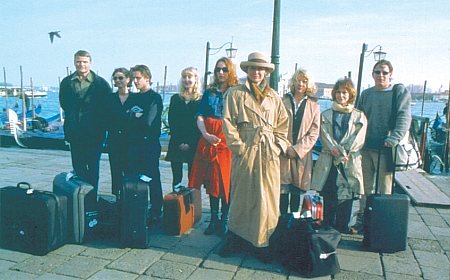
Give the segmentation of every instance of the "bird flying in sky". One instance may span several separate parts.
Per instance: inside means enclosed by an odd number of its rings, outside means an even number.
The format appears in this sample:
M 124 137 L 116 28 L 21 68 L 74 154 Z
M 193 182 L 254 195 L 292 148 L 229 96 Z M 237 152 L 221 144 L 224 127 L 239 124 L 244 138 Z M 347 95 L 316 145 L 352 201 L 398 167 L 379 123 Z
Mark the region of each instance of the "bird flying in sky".
M 59 35 L 60 31 L 54 31 L 47 33 L 49 34 L 51 43 L 53 43 L 54 38 L 55 36 L 59 38 L 61 38 L 60 33 Z

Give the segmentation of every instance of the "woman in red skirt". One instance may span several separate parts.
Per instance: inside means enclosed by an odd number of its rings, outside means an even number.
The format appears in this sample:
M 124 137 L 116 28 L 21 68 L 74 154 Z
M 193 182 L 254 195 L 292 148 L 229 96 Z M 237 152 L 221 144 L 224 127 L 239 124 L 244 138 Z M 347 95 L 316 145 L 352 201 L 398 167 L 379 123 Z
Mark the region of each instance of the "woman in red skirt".
M 228 88 L 238 83 L 235 67 L 230 59 L 226 58 L 220 58 L 216 63 L 214 70 L 214 81 L 204 93 L 201 101 L 197 118 L 197 124 L 202 136 L 199 141 L 194 159 L 192 169 L 189 178 L 189 187 L 200 189 L 203 184 L 210 198 L 211 220 L 209 225 L 204 234 L 209 235 L 216 234 L 222 237 L 228 230 L 228 217 L 231 167 L 231 152 L 227 146 L 225 137 L 222 131 L 223 113 L 223 95 Z M 221 202 L 221 217 L 219 220 L 219 202 Z

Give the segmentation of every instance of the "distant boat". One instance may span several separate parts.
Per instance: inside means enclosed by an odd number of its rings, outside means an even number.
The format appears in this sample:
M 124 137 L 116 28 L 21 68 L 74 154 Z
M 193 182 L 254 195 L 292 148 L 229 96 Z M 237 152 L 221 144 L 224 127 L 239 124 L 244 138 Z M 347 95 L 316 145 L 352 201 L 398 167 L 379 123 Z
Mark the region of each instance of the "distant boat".
M 8 97 L 20 97 L 22 96 L 22 92 L 20 87 L 7 86 L 5 91 L 5 88 L 0 88 L 0 96 L 2 97 L 6 97 L 4 96 L 8 95 Z M 38 98 L 45 97 L 47 96 L 48 92 L 43 90 L 34 90 L 32 91 L 30 87 L 24 87 L 23 90 L 25 95 L 30 98 L 34 95 L 34 97 Z

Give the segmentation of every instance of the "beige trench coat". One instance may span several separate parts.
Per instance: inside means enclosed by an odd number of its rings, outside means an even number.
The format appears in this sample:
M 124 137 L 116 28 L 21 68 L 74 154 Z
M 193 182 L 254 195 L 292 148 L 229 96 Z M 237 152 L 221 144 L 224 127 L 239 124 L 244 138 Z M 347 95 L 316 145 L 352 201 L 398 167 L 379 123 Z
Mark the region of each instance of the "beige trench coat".
M 268 247 L 269 239 L 276 227 L 279 215 L 280 175 L 279 154 L 285 152 L 288 145 L 287 135 L 288 127 L 288 117 L 280 98 L 273 89 L 260 105 L 250 92 L 248 83 L 244 85 L 239 85 L 231 88 L 225 93 L 224 111 L 224 131 L 227 143 L 232 152 L 231 188 L 230 195 L 229 230 L 258 247 Z
M 332 109 L 328 109 L 321 114 L 321 128 L 320 132 L 321 142 L 323 146 L 319 158 L 314 167 L 312 182 L 312 189 L 321 191 L 328 177 L 332 164 L 343 163 L 345 175 L 347 176 L 348 183 L 341 174 L 338 174 L 337 180 L 338 192 L 338 199 L 351 199 L 357 196 L 364 194 L 363 180 L 360 151 L 364 144 L 367 126 L 367 120 L 364 113 L 354 108 L 350 117 L 348 130 L 339 144 L 333 139 L 332 120 Z M 338 147 L 344 155 L 348 156 L 348 160 L 345 164 L 342 157 L 334 159 L 331 154 L 331 150 L 334 146 Z
M 281 173 L 281 184 L 291 184 L 305 191 L 310 189 L 311 181 L 311 174 L 313 165 L 312 154 L 312 150 L 319 136 L 320 124 L 320 107 L 316 99 L 307 98 L 304 114 L 299 131 L 298 137 L 293 144 L 293 147 L 300 158 L 294 159 L 289 159 L 282 155 L 280 159 Z M 294 114 L 296 114 L 292 106 L 291 95 L 287 94 L 282 99 L 289 116 L 289 126 L 288 139 L 292 139 Z

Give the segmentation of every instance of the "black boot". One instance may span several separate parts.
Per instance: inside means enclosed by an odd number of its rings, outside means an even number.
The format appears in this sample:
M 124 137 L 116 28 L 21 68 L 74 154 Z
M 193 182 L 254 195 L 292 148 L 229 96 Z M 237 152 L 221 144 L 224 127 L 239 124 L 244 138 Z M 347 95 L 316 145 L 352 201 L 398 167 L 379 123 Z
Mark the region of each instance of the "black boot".
M 216 233 L 219 226 L 218 212 L 219 206 L 219 198 L 216 198 L 210 195 L 209 198 L 210 198 L 211 218 L 210 224 L 204 232 L 205 235 L 211 235 Z
M 226 203 L 224 198 L 221 198 L 221 204 L 222 202 L 221 209 L 222 214 L 221 217 L 221 221 L 219 229 L 218 227 L 217 235 L 220 236 L 224 236 L 227 234 L 228 230 L 228 222 L 229 204 Z
M 300 195 L 298 194 L 292 194 L 291 192 L 290 197 L 290 211 L 291 213 L 300 211 L 299 210 L 300 202 Z
M 280 197 L 280 204 L 279 209 L 280 207 L 280 215 L 287 214 L 288 206 L 289 202 L 289 198 L 288 194 L 281 194 Z

